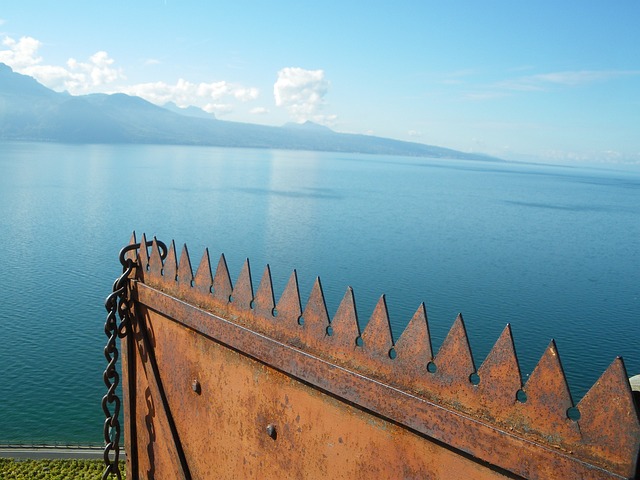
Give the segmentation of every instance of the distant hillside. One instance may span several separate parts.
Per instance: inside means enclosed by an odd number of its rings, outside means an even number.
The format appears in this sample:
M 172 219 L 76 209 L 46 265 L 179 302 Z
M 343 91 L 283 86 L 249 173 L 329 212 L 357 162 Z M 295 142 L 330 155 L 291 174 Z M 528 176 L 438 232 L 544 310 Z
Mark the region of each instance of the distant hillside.
M 46 141 L 80 143 L 134 143 L 200 145 L 228 147 L 262 148 L 367 153 L 475 160 L 500 160 L 488 156 L 466 153 L 439 147 L 372 136 L 337 133 L 326 127 L 309 122 L 275 127 L 219 120 L 194 106 L 183 110 L 172 104 L 159 107 L 141 98 L 122 94 L 96 94 L 77 96 L 55 92 L 43 86 L 31 77 L 15 73 L 10 67 L 0 63 L 0 140 Z
M 174 102 L 169 102 L 161 106 L 164 108 L 175 113 L 186 116 L 206 119 L 210 120 L 215 119 L 215 115 L 213 113 L 209 113 L 199 108 L 194 106 L 190 106 L 185 108 L 177 106 Z
M 311 121 L 307 121 L 303 123 L 298 123 L 290 122 L 286 123 L 282 128 L 289 129 L 297 131 L 301 131 L 321 133 L 327 134 L 328 133 L 336 133 L 328 127 L 321 125 L 315 123 Z

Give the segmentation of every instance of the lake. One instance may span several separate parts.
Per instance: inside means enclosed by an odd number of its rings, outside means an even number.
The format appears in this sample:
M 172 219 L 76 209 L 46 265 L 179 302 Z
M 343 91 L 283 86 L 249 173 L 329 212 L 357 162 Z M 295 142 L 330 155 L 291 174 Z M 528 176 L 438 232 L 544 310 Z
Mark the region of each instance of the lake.
M 385 293 L 396 340 L 422 300 L 426 305 L 436 352 L 459 311 L 463 313 L 478 368 L 507 323 L 511 323 L 524 379 L 530 374 L 551 339 L 555 338 L 576 404 L 617 355 L 623 356 L 630 376 L 640 372 L 640 171 L 330 153 L 138 145 L 70 145 L 35 143 L 0 143 L 0 271 L 0 443 L 17 442 L 101 443 L 103 418 L 101 408 L 105 309 L 103 303 L 120 271 L 117 251 L 128 242 L 133 230 L 181 246 L 186 242 L 195 268 L 207 246 L 214 264 L 223 251 L 234 282 L 246 257 L 250 258 L 255 289 L 266 263 L 271 266 L 276 297 L 280 295 L 293 269 L 297 269 L 303 306 L 317 275 L 321 277 L 329 313 L 333 315 L 348 285 L 354 288 L 360 322 L 363 327 L 381 294 Z

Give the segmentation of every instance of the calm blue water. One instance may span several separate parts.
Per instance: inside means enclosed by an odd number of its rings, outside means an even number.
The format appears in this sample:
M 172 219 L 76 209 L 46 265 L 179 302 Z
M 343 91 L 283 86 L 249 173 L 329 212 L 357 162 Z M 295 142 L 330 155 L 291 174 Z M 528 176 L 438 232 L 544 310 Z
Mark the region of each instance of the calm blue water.
M 365 324 L 380 294 L 386 293 L 396 339 L 422 300 L 426 303 L 436 351 L 459 311 L 463 313 L 478 367 L 508 321 L 512 324 L 523 375 L 529 375 L 551 339 L 555 337 L 576 403 L 618 354 L 624 357 L 630 374 L 640 374 L 640 172 L 341 154 L 160 146 L 86 146 L 19 143 L 0 143 L 0 331 L 0 443 L 15 441 L 101 442 L 102 416 L 99 404 L 102 394 L 104 299 L 119 271 L 117 253 L 134 230 L 188 245 L 195 267 L 207 245 L 214 262 L 224 251 L 234 282 L 246 256 L 250 258 L 256 284 L 267 262 L 271 264 L 276 295 L 280 294 L 293 268 L 297 269 L 304 304 L 316 275 L 321 277 L 331 316 L 349 284 L 354 287 L 361 324 Z

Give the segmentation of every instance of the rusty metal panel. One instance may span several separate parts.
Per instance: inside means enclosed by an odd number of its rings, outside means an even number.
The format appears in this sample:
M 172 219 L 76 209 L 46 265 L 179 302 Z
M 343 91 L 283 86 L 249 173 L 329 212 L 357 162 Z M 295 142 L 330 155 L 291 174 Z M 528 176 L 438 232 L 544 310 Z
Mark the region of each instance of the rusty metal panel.
M 186 245 L 178 260 L 173 242 L 163 262 L 155 240 L 149 251 L 140 247 L 136 275 L 131 285 L 135 321 L 124 349 L 125 402 L 128 467 L 134 478 L 372 478 L 634 478 L 640 445 L 640 423 L 622 359 L 617 358 L 576 407 L 573 403 L 555 343 L 551 342 L 527 383 L 523 385 L 510 327 L 506 327 L 483 364 L 476 369 L 462 316 L 457 318 L 439 351 L 433 355 L 425 307 L 421 304 L 397 343 L 392 337 L 384 295 L 362 333 L 359 329 L 353 291 L 349 288 L 333 320 L 328 315 L 319 278 L 302 309 L 295 270 L 277 302 L 267 266 L 254 295 L 248 259 L 234 285 L 222 254 L 213 275 L 207 250 L 194 276 Z
M 437 444 L 412 431 L 307 385 L 288 375 L 240 352 L 215 341 L 146 307 L 138 310 L 149 332 L 169 411 L 174 420 L 188 466 L 189 475 L 194 478 L 429 478 L 509 478 Z M 137 366 L 143 372 L 137 386 L 141 394 L 137 400 L 138 468 L 142 478 L 178 478 L 182 477 L 175 443 L 157 393 L 141 362 Z

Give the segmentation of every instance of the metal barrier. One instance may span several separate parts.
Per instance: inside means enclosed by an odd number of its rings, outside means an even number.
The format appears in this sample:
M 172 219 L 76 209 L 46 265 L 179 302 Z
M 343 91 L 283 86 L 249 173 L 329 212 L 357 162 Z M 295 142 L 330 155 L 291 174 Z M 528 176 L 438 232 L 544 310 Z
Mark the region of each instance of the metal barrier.
M 129 322 L 122 326 L 124 428 L 128 478 L 470 478 L 550 478 L 615 479 L 636 477 L 640 441 L 639 416 L 622 358 L 616 358 L 577 406 L 573 404 L 555 343 L 551 342 L 524 386 L 508 324 L 483 364 L 476 369 L 462 318 L 458 317 L 436 355 L 432 350 L 425 308 L 420 306 L 397 342 L 393 341 L 384 296 L 380 299 L 363 333 L 359 331 L 352 289 L 348 289 L 335 316 L 330 320 L 318 278 L 303 310 L 295 270 L 277 302 L 268 265 L 254 294 L 248 260 L 234 285 L 222 255 L 213 275 L 207 250 L 194 276 L 186 245 L 178 259 L 174 243 L 163 253 L 154 238 L 149 249 L 144 235 L 138 245 L 133 237 L 128 257 L 134 261 L 120 313 Z

